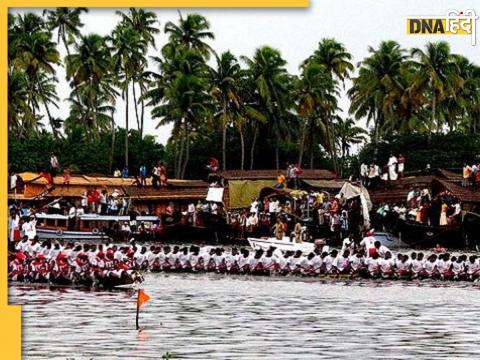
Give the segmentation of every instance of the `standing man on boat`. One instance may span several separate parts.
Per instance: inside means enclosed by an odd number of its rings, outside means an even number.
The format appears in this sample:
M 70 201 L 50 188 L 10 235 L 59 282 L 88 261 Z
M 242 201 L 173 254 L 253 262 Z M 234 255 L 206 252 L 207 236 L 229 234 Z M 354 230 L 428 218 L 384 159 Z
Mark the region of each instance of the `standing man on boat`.
M 51 153 L 50 162 L 50 173 L 52 177 L 54 177 L 56 176 L 59 165 L 59 163 L 57 158 L 56 153 Z

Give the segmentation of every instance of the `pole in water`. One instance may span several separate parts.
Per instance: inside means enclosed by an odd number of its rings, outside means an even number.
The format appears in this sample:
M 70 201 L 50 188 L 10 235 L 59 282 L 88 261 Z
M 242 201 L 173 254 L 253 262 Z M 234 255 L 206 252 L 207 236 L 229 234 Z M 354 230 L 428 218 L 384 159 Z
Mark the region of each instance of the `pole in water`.
M 148 301 L 150 300 L 150 296 L 143 291 L 144 290 L 139 288 L 137 291 L 137 299 L 136 318 L 136 330 L 139 330 L 139 311 L 143 304 Z
M 139 312 L 140 306 L 139 302 L 140 296 L 140 289 L 138 289 L 137 292 L 137 297 L 136 314 L 136 330 L 139 330 Z

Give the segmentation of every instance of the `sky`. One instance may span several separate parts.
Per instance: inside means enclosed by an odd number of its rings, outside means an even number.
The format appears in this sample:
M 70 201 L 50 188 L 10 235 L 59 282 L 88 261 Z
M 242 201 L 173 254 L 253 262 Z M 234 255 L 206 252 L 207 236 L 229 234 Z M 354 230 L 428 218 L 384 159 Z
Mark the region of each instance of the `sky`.
M 183 14 L 196 13 L 204 15 L 210 23 L 215 39 L 210 43 L 217 53 L 229 50 L 236 56 L 245 55 L 251 57 L 257 47 L 268 45 L 278 49 L 287 63 L 289 73 L 298 74 L 299 64 L 313 53 L 322 38 L 333 37 L 344 44 L 353 57 L 353 63 L 356 64 L 368 55 L 368 46 L 377 47 L 382 40 L 396 40 L 403 48 L 422 47 L 429 41 L 446 40 L 451 44 L 452 52 L 466 56 L 475 63 L 480 64 L 480 35 L 477 28 L 477 46 L 471 46 L 469 36 L 412 36 L 406 34 L 406 18 L 416 16 L 445 15 L 449 9 L 467 10 L 473 8 L 478 16 L 480 12 L 480 1 L 476 0 L 343 0 L 312 0 L 309 8 L 293 9 L 181 9 Z M 97 33 L 101 35 L 108 35 L 119 20 L 116 10 L 126 11 L 126 9 L 109 9 L 91 8 L 88 13 L 82 15 L 83 26 L 82 33 Z M 59 82 L 57 89 L 60 98 L 59 109 L 51 109 L 54 116 L 64 118 L 68 117 L 69 107 L 65 100 L 71 91 L 65 77 L 65 70 L 58 66 L 57 75 Z M 157 13 L 162 31 L 157 37 L 157 50 L 168 40 L 162 29 L 167 21 L 178 21 L 178 9 L 166 9 L 156 8 L 151 10 Z M 167 143 L 171 129 L 168 125 L 156 129 L 156 122 L 147 111 L 145 118 L 145 132 L 155 136 L 158 142 Z M 118 98 L 115 119 L 118 126 L 125 126 L 125 108 L 123 100 Z M 343 91 L 339 103 L 345 117 L 348 115 L 349 100 Z M 12 13 L 31 11 L 42 13 L 43 9 L 11 9 Z M 134 119 L 134 109 L 131 105 L 130 119 Z M 62 58 L 66 55 L 64 48 L 60 46 Z M 152 50 L 149 55 L 157 55 L 159 51 Z M 365 127 L 365 120 L 360 120 L 359 124 Z M 479 20 L 476 27 L 480 27 Z

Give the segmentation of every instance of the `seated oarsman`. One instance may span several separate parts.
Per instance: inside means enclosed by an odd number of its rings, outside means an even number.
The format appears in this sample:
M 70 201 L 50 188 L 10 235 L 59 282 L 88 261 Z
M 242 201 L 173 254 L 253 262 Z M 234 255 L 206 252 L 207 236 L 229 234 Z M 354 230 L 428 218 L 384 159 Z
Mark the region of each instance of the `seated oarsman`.
M 386 253 L 391 251 L 390 250 L 389 248 L 381 244 L 381 242 L 377 240 L 377 241 L 374 242 L 374 246 L 375 250 L 379 255 L 382 258 L 384 258 Z
M 133 262 L 133 267 L 131 268 L 138 270 L 143 270 L 147 269 L 148 265 L 148 262 L 146 254 L 147 250 L 145 246 L 144 246 L 140 248 L 142 249 L 137 250 L 133 256 L 134 261 Z
M 50 269 L 48 264 L 46 261 L 45 256 L 41 253 L 40 253 L 36 255 L 34 260 L 30 263 L 31 269 L 31 278 L 33 282 L 40 281 L 48 281 L 50 272 Z
M 336 274 L 338 269 L 334 268 L 334 264 L 335 260 L 338 255 L 338 251 L 335 249 L 333 249 L 324 259 L 325 269 L 325 273 L 328 274 Z
M 179 269 L 183 271 L 187 271 L 191 270 L 191 266 L 189 262 L 189 251 L 187 247 L 183 247 L 179 252 L 178 261 L 179 265 Z
M 105 278 L 111 275 L 111 273 L 115 271 L 116 268 L 118 263 L 122 262 L 115 259 L 114 253 L 113 250 L 109 249 L 106 252 L 103 264 L 104 268 L 103 266 L 102 274 Z
M 204 270 L 207 271 L 216 271 L 216 267 L 215 256 L 216 250 L 215 248 L 211 248 L 208 253 L 205 253 L 203 257 L 204 261 Z
M 396 265 L 396 269 L 395 273 L 398 278 L 407 278 L 411 276 L 411 262 L 408 255 L 407 254 L 403 254 L 401 260 L 396 262 L 395 267 Z
M 411 269 L 413 278 L 420 278 L 428 276 L 425 270 L 425 261 L 424 254 L 421 252 L 417 254 L 414 251 L 411 256 L 412 260 L 412 264 Z
M 162 256 L 161 253 L 161 249 L 160 247 L 156 247 L 152 252 L 153 256 L 149 262 L 149 267 L 151 271 L 157 272 L 161 271 L 161 264 L 160 257 Z
M 170 246 L 166 245 L 168 246 L 164 246 L 163 250 L 159 255 L 159 260 L 160 266 L 163 271 L 169 271 L 172 267 L 173 264 L 169 261 L 171 250 Z
M 28 236 L 24 235 L 26 236 L 23 236 L 22 240 L 18 242 L 15 246 L 15 250 L 23 252 L 25 254 L 26 251 L 28 246 L 29 246 L 30 242 L 28 238 Z
M 62 278 L 66 280 L 72 280 L 72 268 L 70 264 L 69 265 L 68 260 L 64 253 L 60 252 L 56 257 L 55 259 L 55 263 L 51 271 L 51 274 L 53 278 L 58 279 Z
M 350 273 L 351 275 L 355 275 L 360 274 L 361 271 L 365 268 L 364 259 L 364 252 L 362 248 L 361 250 L 354 254 L 349 256 L 350 268 Z
M 315 256 L 316 255 L 312 252 L 311 252 L 305 257 L 304 255 L 303 257 L 305 260 L 304 268 L 302 274 L 305 275 L 312 275 L 314 274 L 313 269 L 312 262 Z
M 77 278 L 85 279 L 89 279 L 91 274 L 90 275 L 91 266 L 88 260 L 88 256 L 87 255 L 83 253 L 79 253 L 76 258 L 75 263 L 75 269 L 74 273 Z
M 470 255 L 469 260 L 466 265 L 467 269 L 466 272 L 468 280 L 475 280 L 479 278 L 480 272 L 480 265 L 475 255 Z
M 275 257 L 275 261 L 277 265 L 277 271 L 281 274 L 286 274 L 288 271 L 288 265 L 287 261 L 289 256 L 290 256 L 290 252 L 286 251 L 285 254 L 284 254 L 280 252 L 280 254 L 276 253 Z
M 25 270 L 25 261 L 27 257 L 22 251 L 17 251 L 15 255 L 15 259 L 13 259 L 10 263 L 10 271 L 8 275 L 8 278 L 14 281 L 22 281 L 24 280 Z
M 380 266 L 379 261 L 380 257 L 379 257 L 378 253 L 374 252 L 372 256 L 368 257 L 365 261 L 367 269 L 368 275 L 373 278 L 378 278 L 381 274 Z
M 261 259 L 263 255 L 263 250 L 260 249 L 255 252 L 254 256 L 250 257 L 249 262 L 249 269 L 251 274 L 256 274 L 261 275 L 264 271 L 264 269 L 262 264 Z
M 250 270 L 249 265 L 250 255 L 249 251 L 245 249 L 241 249 L 241 254 L 238 258 L 237 263 L 239 268 L 239 272 L 242 273 L 248 273 Z
M 379 260 L 381 273 L 382 278 L 388 279 L 392 277 L 394 277 L 393 276 L 395 272 L 395 262 L 392 257 L 391 251 L 387 251 L 384 256 L 384 258 Z
M 453 279 L 456 280 L 463 280 L 465 276 L 465 266 L 463 258 L 463 256 L 459 256 L 458 258 L 452 257 L 452 265 Z
M 436 264 L 437 262 L 437 255 L 433 254 L 431 254 L 427 260 L 424 265 L 424 270 L 427 278 L 434 278 L 438 277 L 438 273 Z
M 197 272 L 203 270 L 203 260 L 200 256 L 200 250 L 198 247 L 194 246 L 194 248 L 193 246 L 189 255 L 188 262 L 190 266 L 192 271 Z
M 443 280 L 447 280 L 452 278 L 454 274 L 453 275 L 452 268 L 452 262 L 450 259 L 450 254 L 448 253 L 443 253 L 445 254 L 441 254 L 438 256 L 437 265 L 437 270 L 441 279 Z
M 235 248 L 232 248 L 231 252 L 225 256 L 225 260 L 226 268 L 227 272 L 234 273 L 238 272 L 239 268 L 238 265 L 237 260 L 239 256 L 238 251 L 238 249 L 234 247 Z
M 262 256 L 261 260 L 263 269 L 266 273 L 272 273 L 272 272 L 276 271 L 277 267 L 275 266 L 277 265 L 273 256 L 273 251 L 270 249 L 266 251 L 266 253 Z
M 306 272 L 310 275 L 318 275 L 320 272 L 323 263 L 323 259 L 321 258 L 321 254 L 313 252 L 309 254 L 307 258 L 309 263 L 308 268 L 308 272 Z
M 172 251 L 167 255 L 167 259 L 170 265 L 170 266 L 169 270 L 172 271 L 176 270 L 181 269 L 181 267 L 179 261 L 180 249 L 178 246 L 174 246 Z
M 217 248 L 214 253 L 213 258 L 215 265 L 215 270 L 218 272 L 225 272 L 226 270 L 225 256 L 224 253 L 223 248 Z
M 350 271 L 350 265 L 349 261 L 350 251 L 346 248 L 341 255 L 337 255 L 334 260 L 332 265 L 333 265 L 334 272 L 338 274 L 348 274 Z
M 153 263 L 155 259 L 155 255 L 157 248 L 157 247 L 152 245 L 146 252 L 145 255 L 147 262 L 148 266 L 150 267 Z

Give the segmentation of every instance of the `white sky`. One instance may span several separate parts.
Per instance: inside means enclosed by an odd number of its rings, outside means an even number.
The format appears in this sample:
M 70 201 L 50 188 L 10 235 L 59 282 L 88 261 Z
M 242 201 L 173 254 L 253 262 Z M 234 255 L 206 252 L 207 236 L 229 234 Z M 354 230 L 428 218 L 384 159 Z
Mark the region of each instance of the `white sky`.
M 216 39 L 210 44 L 219 53 L 229 50 L 237 56 L 243 55 L 252 56 L 256 48 L 263 45 L 268 45 L 280 50 L 287 63 L 288 71 L 297 75 L 299 64 L 315 50 L 320 39 L 326 37 L 333 37 L 344 44 L 353 57 L 354 65 L 366 56 L 368 46 L 377 46 L 382 40 L 397 40 L 404 48 L 421 47 L 429 41 L 449 40 L 453 52 L 464 55 L 476 63 L 480 63 L 480 36 L 477 29 L 477 46 L 471 46 L 469 36 L 411 36 L 406 34 L 406 18 L 418 15 L 445 15 L 448 9 L 456 9 L 460 10 L 473 9 L 480 15 L 480 2 L 476 0 L 429 0 L 311 0 L 311 8 L 303 9 L 182 9 L 183 14 L 194 12 L 207 16 Z M 116 9 L 103 9 L 91 8 L 87 14 L 81 15 L 84 23 L 83 33 L 109 34 L 120 18 L 115 13 Z M 53 108 L 52 115 L 66 119 L 68 115 L 68 104 L 65 100 L 70 92 L 63 67 L 59 67 L 57 74 L 59 81 L 57 88 L 61 101 L 59 110 Z M 157 13 L 162 31 L 157 39 L 157 50 L 168 40 L 163 32 L 163 27 L 167 21 L 177 21 L 178 17 L 177 9 L 158 9 L 151 9 Z M 147 111 L 145 115 L 145 132 L 156 136 L 159 142 L 166 143 L 170 134 L 170 127 L 155 129 L 156 123 Z M 117 103 L 116 121 L 118 126 L 124 126 L 125 119 L 124 103 L 120 98 Z M 339 103 L 343 110 L 348 110 L 349 100 L 343 93 Z M 11 8 L 11 12 L 35 11 L 41 13 L 40 9 L 23 9 L 19 11 Z M 135 126 L 133 105 L 131 108 L 131 124 Z M 62 57 L 66 55 L 62 45 L 60 46 Z M 156 55 L 153 49 L 149 55 Z M 476 26 L 480 28 L 480 20 Z

